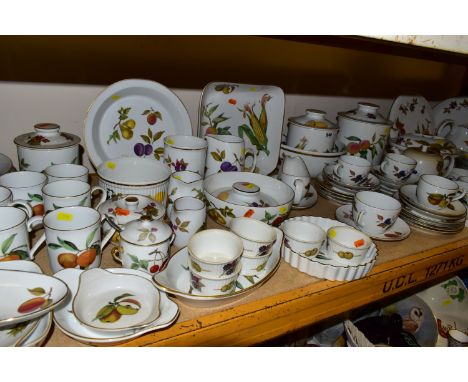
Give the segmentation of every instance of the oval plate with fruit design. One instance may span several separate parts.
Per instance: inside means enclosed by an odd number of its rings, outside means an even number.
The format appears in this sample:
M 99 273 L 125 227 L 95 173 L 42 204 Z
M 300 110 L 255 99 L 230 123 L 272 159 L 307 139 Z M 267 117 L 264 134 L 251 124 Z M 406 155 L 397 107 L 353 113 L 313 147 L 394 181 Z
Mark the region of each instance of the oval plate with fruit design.
M 167 297 L 166 293 L 158 291 L 160 298 L 160 316 L 148 326 L 142 328 L 110 332 L 97 330 L 81 324 L 72 312 L 72 303 L 78 289 L 79 280 L 80 274 L 85 271 L 77 269 L 65 269 L 56 273 L 56 277 L 64 281 L 68 286 L 70 291 L 70 295 L 67 299 L 66 303 L 53 313 L 54 321 L 58 328 L 68 336 L 81 342 L 93 344 L 103 344 L 118 343 L 129 340 L 149 332 L 162 329 L 169 326 L 176 321 L 179 314 L 179 309 L 177 305 Z M 151 275 L 141 271 L 123 268 L 111 268 L 106 270 L 112 273 L 137 275 L 151 281 Z
M 281 255 L 280 251 L 283 238 L 283 234 L 281 230 L 274 227 L 277 233 L 277 237 L 273 247 L 271 255 L 263 269 L 253 276 L 248 276 L 240 275 L 236 282 L 236 287 L 233 293 L 228 295 L 211 295 L 207 296 L 191 293 L 192 289 L 190 278 L 190 273 L 188 267 L 188 251 L 186 246 L 174 254 L 165 270 L 153 276 L 153 279 L 158 289 L 181 298 L 185 301 L 199 305 L 210 305 L 221 302 L 241 296 L 253 291 L 272 277 L 279 267 Z
M 113 84 L 100 93 L 90 107 L 85 121 L 84 132 L 84 140 L 89 158 L 95 167 L 108 160 L 124 156 L 150 157 L 159 160 L 163 160 L 164 147 L 163 138 L 169 135 L 192 135 L 192 128 L 188 114 L 182 102 L 173 92 L 163 85 L 153 81 L 138 79 L 127 79 Z
M 44 315 L 59 305 L 66 297 L 68 293 L 68 288 L 64 282 L 56 278 L 51 276 L 29 272 L 10 270 L 0 270 L 0 295 L 4 297 L 0 299 L 0 327 L 8 326 L 30 320 Z

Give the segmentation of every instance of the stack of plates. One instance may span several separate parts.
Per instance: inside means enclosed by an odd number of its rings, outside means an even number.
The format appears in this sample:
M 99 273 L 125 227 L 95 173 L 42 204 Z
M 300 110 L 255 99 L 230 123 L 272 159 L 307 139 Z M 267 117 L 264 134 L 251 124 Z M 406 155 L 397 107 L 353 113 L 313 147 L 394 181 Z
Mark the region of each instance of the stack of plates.
M 433 232 L 447 234 L 459 233 L 465 227 L 466 213 L 466 208 L 460 201 L 453 201 L 451 204 L 452 208 L 446 208 L 438 210 L 431 209 L 419 203 L 416 196 L 416 185 L 405 185 L 401 187 L 399 192 L 402 209 L 400 213 L 401 218 L 414 227 Z
M 360 191 L 375 191 L 379 188 L 380 182 L 376 176 L 370 173 L 366 179 L 362 183 L 355 185 L 349 185 L 342 182 L 333 172 L 334 165 L 332 164 L 324 167 L 323 171 L 317 178 L 317 191 L 319 195 L 326 199 L 331 200 L 340 204 L 348 204 L 353 202 L 355 194 Z
M 380 186 L 379 191 L 389 196 L 394 197 L 395 193 L 399 190 L 401 186 L 409 184 L 408 180 L 405 180 L 397 182 L 393 180 L 386 177 L 382 172 L 379 165 L 373 167 L 372 174 L 375 175 L 380 182 Z

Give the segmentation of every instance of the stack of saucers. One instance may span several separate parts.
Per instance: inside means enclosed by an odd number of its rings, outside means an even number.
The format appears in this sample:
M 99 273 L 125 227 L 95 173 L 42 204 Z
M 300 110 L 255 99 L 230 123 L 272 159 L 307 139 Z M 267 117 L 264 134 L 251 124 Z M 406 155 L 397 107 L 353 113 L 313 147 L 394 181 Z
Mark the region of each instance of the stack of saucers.
M 466 214 L 466 207 L 459 201 L 452 201 L 449 208 L 437 209 L 431 209 L 420 203 L 416 196 L 416 191 L 417 185 L 405 185 L 400 188 L 399 193 L 402 209 L 399 216 L 409 224 L 417 228 L 443 234 L 451 234 L 461 232 L 465 226 Z
M 396 192 L 397 193 L 401 186 L 411 183 L 407 179 L 399 181 L 395 181 L 385 176 L 382 172 L 379 165 L 373 167 L 372 174 L 376 176 L 380 183 L 379 191 L 389 196 L 395 197 Z
M 340 204 L 349 204 L 353 202 L 355 194 L 360 191 L 373 191 L 379 189 L 380 181 L 376 176 L 370 173 L 361 182 L 354 185 L 347 184 L 334 174 L 333 169 L 335 165 L 331 164 L 326 166 L 325 166 L 322 172 L 317 178 L 317 191 L 319 195 L 326 199 L 331 200 Z

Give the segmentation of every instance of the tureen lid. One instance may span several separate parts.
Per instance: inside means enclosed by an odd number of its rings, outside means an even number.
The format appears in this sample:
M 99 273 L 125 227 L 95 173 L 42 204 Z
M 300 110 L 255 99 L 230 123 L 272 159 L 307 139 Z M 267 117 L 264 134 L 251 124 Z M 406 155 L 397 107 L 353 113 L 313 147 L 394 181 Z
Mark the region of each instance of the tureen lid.
M 338 127 L 330 121 L 325 118 L 326 112 L 321 110 L 315 109 L 306 109 L 306 113 L 303 115 L 289 118 L 288 121 L 294 123 L 307 127 L 320 128 L 328 128 L 330 129 Z
M 172 230 L 169 225 L 160 220 L 156 220 L 148 215 L 144 215 L 137 219 L 126 224 L 123 230 L 120 234 L 121 239 L 136 245 L 145 246 L 159 244 L 171 238 L 172 234 Z
M 366 102 L 359 102 L 357 108 L 349 111 L 343 112 L 338 113 L 338 116 L 352 119 L 363 122 L 375 124 L 379 124 L 392 125 L 393 123 L 392 121 L 388 120 L 384 117 L 378 112 L 379 106 L 375 104 Z
M 217 197 L 222 200 L 230 202 L 236 204 L 248 206 L 253 207 L 267 207 L 271 205 L 276 205 L 275 201 L 266 195 L 262 193 L 259 186 L 253 183 L 249 182 L 245 182 L 240 181 L 233 184 L 231 189 L 225 190 L 219 193 Z
M 80 143 L 80 138 L 73 134 L 60 132 L 60 125 L 53 123 L 39 123 L 34 126 L 35 131 L 17 136 L 14 140 L 14 143 L 20 146 L 36 149 L 56 149 L 68 147 L 76 145 Z
M 120 226 L 137 219 L 144 215 L 148 215 L 154 219 L 157 220 L 162 218 L 165 212 L 164 207 L 149 197 L 142 195 L 116 195 L 104 202 L 98 209 L 100 213 L 112 217 L 115 222 Z

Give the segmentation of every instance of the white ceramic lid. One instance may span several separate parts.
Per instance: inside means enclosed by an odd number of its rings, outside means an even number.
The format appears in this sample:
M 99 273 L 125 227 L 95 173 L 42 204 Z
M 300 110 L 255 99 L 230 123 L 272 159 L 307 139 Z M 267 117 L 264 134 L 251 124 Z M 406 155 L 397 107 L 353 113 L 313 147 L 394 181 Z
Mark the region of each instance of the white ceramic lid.
M 136 220 L 132 221 L 126 224 L 120 235 L 122 239 L 133 244 L 144 246 L 159 244 L 167 240 L 171 237 L 173 232 L 169 225 L 160 220 L 155 220 L 149 216 L 145 215 Z
M 80 138 L 73 134 L 60 132 L 60 125 L 53 123 L 39 123 L 34 126 L 34 132 L 20 135 L 14 139 L 14 143 L 20 146 L 36 149 L 56 149 L 68 147 L 76 145 L 80 143 Z
M 357 108 L 349 111 L 343 112 L 338 113 L 339 116 L 367 123 L 378 124 L 393 125 L 393 122 L 388 120 L 384 117 L 378 112 L 379 107 L 378 105 L 366 102 L 359 102 Z
M 142 195 L 115 195 L 110 199 L 103 203 L 97 210 L 102 214 L 111 216 L 118 225 L 122 226 L 131 221 L 138 219 L 143 215 L 148 215 L 157 220 L 161 219 L 164 216 L 165 210 L 163 206 L 149 197 Z
M 326 128 L 333 129 L 338 127 L 330 121 L 325 118 L 326 112 L 321 110 L 313 109 L 306 109 L 306 113 L 300 116 L 292 117 L 288 119 L 288 121 L 297 124 L 302 125 L 306 127 L 321 128 Z
M 265 207 L 275 205 L 278 203 L 272 199 L 272 198 L 262 192 L 259 186 L 251 182 L 240 181 L 234 183 L 231 189 L 220 192 L 217 197 L 222 200 L 237 204 L 254 207 Z

